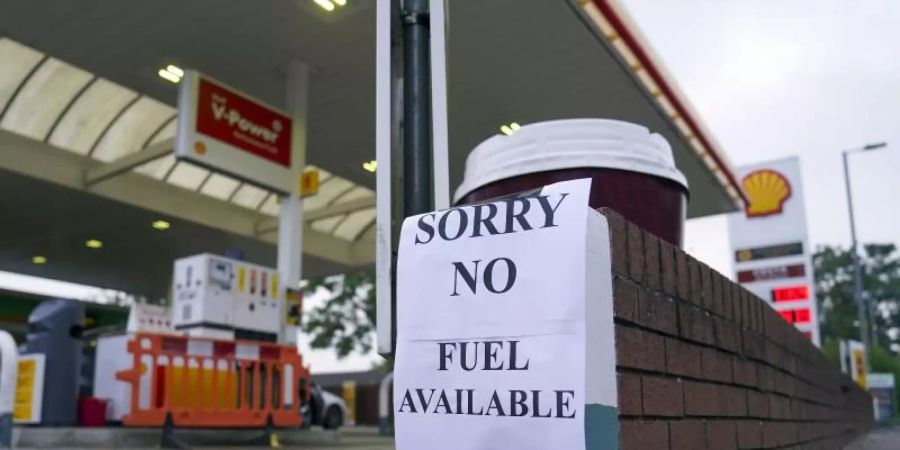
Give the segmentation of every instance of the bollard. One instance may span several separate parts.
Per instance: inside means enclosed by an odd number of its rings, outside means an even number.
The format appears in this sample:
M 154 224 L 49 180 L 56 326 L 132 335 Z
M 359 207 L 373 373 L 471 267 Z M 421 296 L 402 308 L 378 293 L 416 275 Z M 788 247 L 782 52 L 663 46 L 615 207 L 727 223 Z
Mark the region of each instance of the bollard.
M 0 330 L 0 448 L 12 448 L 13 416 L 12 412 L 14 403 L 18 372 L 18 352 L 16 344 L 13 338 L 8 332 Z
M 379 435 L 384 436 L 389 436 L 393 434 L 389 423 L 390 415 L 388 408 L 389 398 L 389 389 L 393 381 L 393 372 L 389 372 L 382 380 L 380 383 L 379 392 Z

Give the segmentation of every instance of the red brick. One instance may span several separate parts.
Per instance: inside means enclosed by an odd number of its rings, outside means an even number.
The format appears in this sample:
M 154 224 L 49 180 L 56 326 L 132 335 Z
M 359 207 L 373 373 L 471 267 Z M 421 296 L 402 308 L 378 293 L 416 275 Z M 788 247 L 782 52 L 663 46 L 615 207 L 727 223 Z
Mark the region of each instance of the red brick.
M 643 232 L 644 246 L 644 260 L 645 264 L 644 271 L 644 283 L 646 288 L 653 291 L 658 291 L 662 289 L 662 277 L 660 265 L 659 246 L 659 238 L 650 233 Z
M 676 298 L 678 294 L 676 286 L 677 282 L 676 271 L 676 258 L 675 256 L 676 248 L 671 244 L 661 239 L 659 240 L 660 250 L 660 267 L 663 292 L 669 297 Z
M 762 443 L 762 422 L 758 421 L 744 420 L 737 423 L 737 434 L 738 448 L 743 449 L 749 449 L 761 447 Z
M 708 315 L 698 308 L 685 303 L 681 303 L 677 305 L 679 316 L 679 335 L 685 339 L 712 345 L 714 341 L 714 328 L 711 316 Z
M 739 330 L 734 324 L 721 317 L 713 316 L 712 319 L 714 327 L 715 344 L 717 347 L 730 352 L 736 353 L 740 351 Z
M 736 285 L 723 276 L 722 294 L 723 312 L 724 317 L 731 323 L 734 324 L 734 312 L 733 289 Z
M 681 299 L 687 299 L 690 295 L 691 280 L 688 265 L 688 256 L 682 251 L 676 248 L 675 255 L 676 277 L 677 296 Z
M 706 450 L 706 429 L 704 421 L 700 420 L 683 420 L 677 421 L 669 422 L 670 450 Z
M 638 300 L 639 290 L 638 286 L 627 279 L 617 276 L 613 279 L 614 289 L 614 311 L 615 317 L 634 323 L 638 323 L 639 313 L 639 302 Z
M 710 308 L 713 313 L 720 316 L 724 316 L 724 303 L 723 292 L 724 288 L 723 285 L 726 281 L 724 277 L 716 271 L 710 268 L 710 274 L 712 286 L 712 300 L 710 304 Z
M 695 378 L 702 378 L 701 355 L 701 347 L 673 338 L 666 338 L 665 342 L 666 350 L 666 371 L 671 374 Z
M 618 406 L 620 415 L 641 415 L 643 410 L 641 405 L 642 401 L 641 376 L 629 373 L 622 373 L 617 375 L 618 387 Z
M 703 308 L 703 292 L 702 273 L 703 264 L 692 257 L 688 256 L 689 271 L 690 277 L 690 294 L 687 299 L 694 304 Z
M 614 273 L 628 276 L 629 272 L 628 267 L 627 227 L 625 219 L 617 212 L 608 207 L 604 207 L 597 210 L 607 218 L 610 232 L 610 242 L 612 257 L 612 269 Z
M 703 377 L 710 380 L 730 383 L 733 380 L 732 375 L 732 356 L 726 353 L 710 348 L 704 348 L 701 355 Z
M 774 394 L 768 394 L 768 398 L 770 417 L 774 419 L 789 419 L 791 416 L 791 404 L 789 398 Z
M 684 411 L 684 399 L 681 381 L 677 379 L 646 376 L 642 376 L 643 410 L 644 415 L 649 416 L 658 416 L 679 417 L 683 415 Z
M 751 328 L 751 315 L 750 310 L 751 296 L 749 292 L 744 288 L 740 286 L 738 295 L 741 309 L 740 315 L 741 317 L 741 323 L 742 327 L 747 328 Z
M 714 290 L 713 285 L 713 270 L 706 265 L 700 262 L 701 287 L 702 291 L 701 300 L 703 308 L 708 311 L 713 311 L 713 294 Z
M 776 373 L 774 369 L 768 366 L 763 364 L 758 364 L 758 388 L 764 391 L 773 391 L 774 389 Z
M 748 411 L 746 391 L 742 388 L 731 386 L 719 386 L 719 407 L 720 415 L 731 417 L 746 417 Z
M 683 385 L 685 400 L 685 414 L 692 416 L 717 416 L 719 401 L 718 386 L 714 384 L 684 380 Z
M 757 364 L 752 361 L 739 358 L 735 358 L 732 360 L 733 364 L 733 373 L 734 383 L 749 386 L 754 386 L 758 383 L 757 370 Z
M 663 372 L 665 368 L 665 348 L 664 341 L 662 336 L 635 328 L 620 325 L 616 325 L 617 365 L 629 368 Z
M 706 425 L 707 431 L 707 446 L 709 449 L 724 450 L 732 450 L 737 449 L 737 431 L 735 422 L 731 421 L 707 421 Z
M 629 269 L 629 273 L 632 279 L 638 281 L 643 281 L 644 265 L 643 231 L 638 227 L 632 223 L 628 222 L 627 225 L 628 237 Z
M 746 358 L 758 361 L 766 361 L 765 354 L 765 341 L 764 337 L 748 329 L 746 330 L 742 330 L 740 342 L 741 340 L 742 353 Z
M 626 419 L 620 422 L 621 440 L 622 448 L 628 450 L 661 449 L 669 449 L 668 422 L 658 421 L 639 421 Z
M 639 323 L 645 326 L 667 334 L 678 335 L 678 328 L 676 308 L 675 302 L 667 298 L 662 294 L 658 292 L 649 292 L 643 289 L 639 295 L 639 310 L 640 316 Z
M 769 404 L 767 395 L 756 391 L 747 391 L 748 409 L 748 416 L 760 418 L 769 418 Z

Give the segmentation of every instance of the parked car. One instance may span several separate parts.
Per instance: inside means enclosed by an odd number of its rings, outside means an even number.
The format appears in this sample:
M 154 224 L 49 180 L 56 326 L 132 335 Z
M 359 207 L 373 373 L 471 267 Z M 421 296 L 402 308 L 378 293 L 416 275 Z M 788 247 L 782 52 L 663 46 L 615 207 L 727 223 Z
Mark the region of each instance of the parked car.
M 338 429 L 346 423 L 346 405 L 342 398 L 336 395 L 324 390 L 318 384 L 312 383 L 311 398 L 309 403 L 301 407 L 301 412 L 304 418 L 305 423 L 311 425 L 321 425 L 323 428 L 331 430 Z

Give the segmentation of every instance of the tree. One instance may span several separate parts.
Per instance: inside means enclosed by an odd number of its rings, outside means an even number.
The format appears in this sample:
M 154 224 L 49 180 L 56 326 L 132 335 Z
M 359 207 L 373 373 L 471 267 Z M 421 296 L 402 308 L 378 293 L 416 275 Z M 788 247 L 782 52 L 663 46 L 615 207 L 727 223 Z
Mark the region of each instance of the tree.
M 375 307 L 374 273 L 371 269 L 343 275 L 335 275 L 310 280 L 304 291 L 306 297 L 322 290 L 328 293 L 329 297 L 323 304 L 311 310 L 305 315 L 303 329 L 313 336 L 311 343 L 312 348 L 334 348 L 339 358 L 343 358 L 353 352 L 368 353 L 374 345 Z
M 864 255 L 861 261 L 864 297 L 870 306 L 870 331 L 873 343 L 896 352 L 900 351 L 900 257 L 894 244 L 866 244 L 864 248 Z M 821 333 L 827 339 L 859 339 L 859 331 L 854 291 L 852 253 L 839 247 L 820 246 L 812 257 L 815 274 L 816 295 L 821 314 Z

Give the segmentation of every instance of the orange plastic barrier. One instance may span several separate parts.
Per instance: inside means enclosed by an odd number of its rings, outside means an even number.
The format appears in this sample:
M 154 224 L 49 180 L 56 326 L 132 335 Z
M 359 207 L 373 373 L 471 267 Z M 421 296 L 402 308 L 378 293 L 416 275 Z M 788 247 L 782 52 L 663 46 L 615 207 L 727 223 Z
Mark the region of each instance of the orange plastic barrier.
M 264 427 L 270 416 L 275 427 L 299 426 L 303 423 L 300 413 L 300 396 L 308 402 L 310 378 L 295 347 L 266 342 L 221 340 L 145 333 L 136 333 L 126 347 L 133 357 L 133 368 L 116 373 L 117 379 L 130 383 L 130 411 L 123 419 L 124 426 L 162 426 L 168 413 L 172 414 L 174 425 L 178 427 Z

